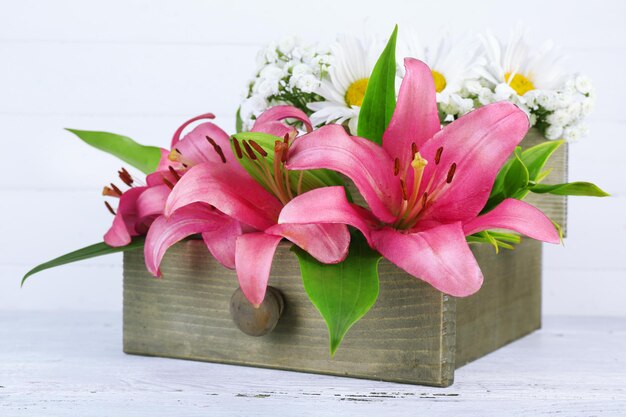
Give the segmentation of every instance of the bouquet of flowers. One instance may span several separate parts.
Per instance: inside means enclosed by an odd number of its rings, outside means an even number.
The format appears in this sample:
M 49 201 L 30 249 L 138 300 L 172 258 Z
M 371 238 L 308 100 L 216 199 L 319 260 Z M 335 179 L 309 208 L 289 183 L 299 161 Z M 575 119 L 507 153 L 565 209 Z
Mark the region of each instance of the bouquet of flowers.
M 118 174 L 126 190 L 112 184 L 105 187 L 102 194 L 118 200 L 117 208 L 105 203 L 115 218 L 103 241 L 42 264 L 27 273 L 23 280 L 44 269 L 100 255 L 143 248 L 147 270 L 160 277 L 159 266 L 168 248 L 186 238 L 201 237 L 211 255 L 227 268 L 235 269 L 242 292 L 254 307 L 264 302 L 273 256 L 280 241 L 290 240 L 298 257 L 305 290 L 329 327 L 331 354 L 335 351 L 348 329 L 368 311 L 378 297 L 378 262 L 382 257 L 443 292 L 460 298 L 478 292 L 484 278 L 468 244 L 485 243 L 511 250 L 523 235 L 546 242 L 560 243 L 559 226 L 522 199 L 530 193 L 603 196 L 608 195 L 590 182 L 543 185 L 545 163 L 562 142 L 549 141 L 523 151 L 518 146 L 533 122 L 539 127 L 560 110 L 533 91 L 516 90 L 535 81 L 519 67 L 505 69 L 502 79 L 487 71 L 482 78 L 457 80 L 442 66 L 407 57 L 403 61 L 402 81 L 397 92 L 396 27 L 372 68 L 365 64 L 366 44 L 346 39 L 326 52 L 287 39 L 261 52 L 261 67 L 240 110 L 240 132 L 230 135 L 213 123 L 210 112 L 190 119 L 176 130 L 169 149 L 141 145 L 129 138 L 105 132 L 71 131 L 90 145 L 114 155 L 146 175 L 143 181 L 122 168 Z M 577 77 L 572 88 L 588 98 L 593 95 Z M 494 98 L 507 88 L 509 93 L 504 100 Z M 452 110 L 451 101 L 463 104 Z
M 595 100 L 595 92 L 588 77 L 578 74 L 565 74 L 561 67 L 563 57 L 550 41 L 537 50 L 533 50 L 526 39 L 526 32 L 518 26 L 505 44 L 488 32 L 474 39 L 467 37 L 456 41 L 446 34 L 435 45 L 423 46 L 413 31 L 399 39 L 400 58 L 411 57 L 424 61 L 431 69 L 435 85 L 438 111 L 442 123 L 448 123 L 481 106 L 500 101 L 512 102 L 528 114 L 531 127 L 537 127 L 547 139 L 574 141 L 587 133 L 584 118 L 592 111 Z M 249 129 L 257 116 L 270 107 L 283 104 L 295 106 L 306 113 L 316 127 L 330 123 L 347 123 L 352 134 L 356 134 L 359 112 L 376 59 L 382 48 L 380 42 L 344 35 L 328 48 L 303 44 L 293 37 L 287 37 L 277 43 L 271 43 L 259 53 L 257 60 L 258 68 L 253 79 L 249 82 L 238 114 L 241 128 Z M 404 77 L 404 65 L 398 61 L 398 82 Z

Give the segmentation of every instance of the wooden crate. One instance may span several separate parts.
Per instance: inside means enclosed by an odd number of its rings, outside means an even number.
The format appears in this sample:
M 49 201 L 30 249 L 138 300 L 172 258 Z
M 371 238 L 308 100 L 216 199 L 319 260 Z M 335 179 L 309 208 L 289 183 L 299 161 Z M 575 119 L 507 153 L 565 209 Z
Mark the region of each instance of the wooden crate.
M 187 240 L 172 247 L 162 263 L 163 279 L 157 280 L 147 274 L 141 251 L 124 253 L 124 351 L 128 353 L 205 361 L 446 387 L 453 382 L 455 369 L 539 328 L 541 324 L 541 244 L 526 238 L 514 251 L 503 250 L 499 255 L 488 245 L 472 246 L 485 277 L 484 285 L 478 293 L 468 298 L 458 299 L 444 295 L 384 260 L 380 263 L 380 294 L 375 306 L 350 330 L 333 359 L 329 355 L 327 330 L 323 320 L 304 292 L 296 257 L 289 250 L 289 244 L 281 242 L 275 256 L 269 284 L 282 291 L 285 301 L 285 310 L 275 330 L 262 338 L 244 335 L 233 323 L 229 309 L 230 298 L 238 286 L 235 272 L 225 269 L 212 258 L 201 241 Z M 562 226 L 566 227 L 566 199 L 558 196 L 542 196 L 539 207 Z M 562 182 L 567 180 L 567 149 L 564 145 L 554 156 L 549 167 L 553 169 L 550 182 Z M 521 146 L 531 146 L 544 140 L 532 129 Z
M 176 245 L 168 252 L 162 265 L 163 279 L 156 279 L 147 274 L 141 251 L 124 253 L 124 351 L 128 353 L 188 359 L 428 385 L 447 386 L 453 382 L 454 369 L 526 334 L 540 327 L 541 283 L 541 244 L 527 239 L 514 251 L 507 251 L 496 255 L 491 247 L 483 245 L 473 248 L 485 275 L 485 282 L 481 290 L 472 297 L 458 300 L 444 295 L 384 260 L 380 263 L 380 296 L 371 311 L 349 331 L 333 360 L 329 356 L 327 330 L 320 315 L 308 299 L 302 285 L 297 260 L 286 242 L 280 245 L 274 260 L 270 283 L 284 294 L 286 310 L 273 332 L 263 337 L 253 337 L 243 334 L 232 322 L 229 309 L 230 297 L 238 286 L 235 273 L 222 267 L 207 252 L 201 241 L 191 240 Z

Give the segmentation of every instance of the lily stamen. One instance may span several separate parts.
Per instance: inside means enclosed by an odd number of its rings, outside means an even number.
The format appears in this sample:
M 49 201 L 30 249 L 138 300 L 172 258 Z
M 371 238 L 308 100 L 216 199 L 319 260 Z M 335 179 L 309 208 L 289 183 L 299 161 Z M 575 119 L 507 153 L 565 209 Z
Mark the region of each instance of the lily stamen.
M 173 185 L 167 178 L 163 177 L 162 180 L 162 181 L 171 191 L 174 187 L 174 183 Z
M 248 142 L 251 147 L 259 153 L 262 157 L 266 157 L 268 155 L 267 153 L 259 144 L 252 140 L 249 140 Z
M 123 193 L 115 184 L 111 183 L 110 186 L 113 191 L 118 195 L 121 196 Z
M 244 149 L 248 155 L 251 160 L 257 160 L 257 156 L 256 155 L 250 146 L 246 141 L 242 141 L 242 146 L 243 144 Z
M 116 214 L 116 212 L 112 207 L 107 201 L 104 201 L 104 203 L 106 207 L 111 214 L 115 216 Z
M 176 180 L 177 181 L 181 178 L 177 171 L 171 166 L 168 166 L 168 169 L 169 171 L 173 176 Z
M 233 142 L 236 154 L 238 159 L 242 159 L 243 157 L 243 153 L 240 145 L 238 140 L 236 138 L 232 137 Z
M 450 168 L 447 175 L 446 182 L 446 183 L 450 184 L 451 183 L 455 173 L 457 165 L 456 163 L 453 163 Z
M 440 162 L 443 150 L 443 147 L 439 147 L 436 153 L 435 159 L 435 163 L 437 166 Z
M 121 196 L 121 192 L 116 192 L 115 190 L 108 186 L 105 186 L 103 189 L 102 194 L 103 196 L 107 196 L 119 198 Z
M 132 177 L 125 168 L 122 167 L 118 172 L 119 177 L 122 182 L 128 186 L 132 188 L 134 181 Z

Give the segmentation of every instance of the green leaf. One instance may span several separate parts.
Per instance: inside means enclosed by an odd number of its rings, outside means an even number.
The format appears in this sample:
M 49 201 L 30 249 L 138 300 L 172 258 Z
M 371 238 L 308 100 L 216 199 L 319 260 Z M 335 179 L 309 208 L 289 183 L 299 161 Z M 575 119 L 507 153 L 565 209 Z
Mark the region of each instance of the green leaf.
M 242 132 L 243 128 L 243 120 L 242 122 L 240 111 L 241 113 L 241 109 L 240 106 L 237 110 L 236 115 L 236 133 L 238 133 Z
M 501 169 L 497 176 L 489 198 L 481 214 L 485 213 L 491 210 L 507 198 L 523 197 L 529 182 L 529 173 L 527 168 L 522 159 L 521 148 L 517 147 L 514 152 L 513 158 L 506 163 Z
M 72 129 L 65 129 L 77 136 L 86 143 L 100 150 L 115 156 L 125 162 L 147 174 L 154 172 L 157 167 L 161 157 L 161 149 L 157 147 L 142 145 L 125 136 L 115 134 L 106 132 L 78 130 Z
M 555 141 L 547 141 L 529 148 L 523 151 L 521 157 L 529 172 L 529 180 L 539 182 L 539 178 L 546 163 L 552 155 L 565 141 L 560 140 Z
M 605 197 L 610 195 L 591 182 L 573 182 L 571 183 L 566 183 L 550 185 L 548 184 L 537 184 L 529 187 L 530 191 L 541 194 L 546 193 L 557 195 L 576 196 L 584 196 Z
M 136 237 L 128 245 L 121 247 L 112 247 L 103 242 L 91 245 L 61 256 L 36 266 L 25 274 L 21 282 L 22 287 L 28 277 L 44 270 L 63 265 L 87 259 L 101 256 L 124 251 L 129 251 L 143 248 L 145 240 L 145 237 Z
M 378 266 L 381 256 L 370 248 L 364 238 L 359 234 L 353 234 L 348 255 L 344 261 L 338 264 L 323 264 L 319 262 L 303 250 L 294 246 L 294 251 L 298 256 L 304 287 L 311 301 L 319 311 L 327 324 L 329 335 L 331 357 L 335 353 L 343 338 L 352 325 L 365 315 L 374 304 L 379 293 Z
M 396 105 L 395 88 L 396 66 L 396 58 L 395 54 L 397 33 L 398 29 L 397 24 L 386 46 L 379 58 L 369 78 L 364 98 L 360 110 L 357 131 L 358 136 L 363 137 L 379 144 L 382 144 L 382 137 L 393 114 Z
M 517 147 L 514 152 L 514 158 L 510 167 L 506 174 L 503 186 L 503 191 L 506 198 L 513 195 L 517 192 L 526 188 L 529 182 L 529 171 L 521 157 L 521 148 Z

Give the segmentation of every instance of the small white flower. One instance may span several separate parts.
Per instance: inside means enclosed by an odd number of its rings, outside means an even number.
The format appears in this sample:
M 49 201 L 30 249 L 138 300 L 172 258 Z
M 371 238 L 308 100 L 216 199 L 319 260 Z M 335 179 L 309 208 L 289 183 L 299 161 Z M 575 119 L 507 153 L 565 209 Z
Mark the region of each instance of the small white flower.
M 515 90 L 512 87 L 505 83 L 501 83 L 496 86 L 495 91 L 494 98 L 496 101 L 500 101 L 509 99 L 512 95 L 516 94 Z
M 584 117 L 588 116 L 593 110 L 595 106 L 595 100 L 592 98 L 586 98 L 586 99 L 582 101 L 581 110 L 581 115 Z
M 575 80 L 575 84 L 576 90 L 577 90 L 582 94 L 588 94 L 592 91 L 592 87 L 591 80 L 587 77 L 583 75 L 578 75 Z
M 254 117 L 260 114 L 267 109 L 268 105 L 267 101 L 264 98 L 257 95 L 254 95 L 249 98 L 243 101 L 240 108 L 240 115 L 241 119 L 245 122 L 250 120 Z M 249 124 L 248 128 L 252 127 Z
M 574 95 L 563 91 L 560 91 L 555 94 L 557 108 L 567 108 L 573 104 L 576 98 Z
M 254 92 L 258 93 L 261 97 L 266 98 L 270 96 L 278 93 L 279 89 L 279 84 L 278 80 L 274 79 L 262 79 L 264 78 L 258 80 L 254 87 Z
M 457 109 L 458 114 L 461 115 L 466 114 L 474 108 L 474 104 L 473 99 L 463 98 L 456 94 L 450 94 L 450 101 L 454 103 Z
M 583 134 L 584 130 L 581 125 L 573 125 L 565 128 L 563 132 L 563 139 L 564 139 L 569 142 L 574 142 L 581 138 L 582 134 Z
M 315 91 L 320 85 L 320 80 L 312 74 L 303 74 L 303 75 L 296 77 L 295 87 L 306 93 L 311 93 Z
M 545 137 L 550 140 L 556 140 L 560 138 L 563 134 L 563 129 L 561 126 L 557 125 L 551 125 L 546 129 L 545 133 Z
M 486 88 L 482 88 L 478 95 L 478 100 L 482 105 L 486 105 L 491 103 L 495 101 L 493 92 L 490 89 Z
M 281 79 L 285 74 L 284 70 L 275 65 L 267 65 L 260 71 L 259 76 L 262 80 L 263 79 L 270 81 L 277 81 Z
M 278 48 L 280 52 L 284 54 L 288 54 L 292 51 L 296 44 L 296 38 L 293 36 L 286 36 L 281 39 L 278 44 Z
M 270 43 L 265 51 L 264 58 L 265 56 L 265 61 L 268 63 L 274 63 L 278 61 L 278 55 L 277 48 L 276 44 L 274 42 Z
M 559 109 L 550 114 L 545 120 L 551 125 L 564 126 L 568 124 L 572 120 L 569 112 L 565 109 Z
M 478 80 L 467 80 L 464 86 L 464 88 L 467 92 L 471 94 L 478 95 L 483 87 Z
M 536 114 L 532 113 L 529 113 L 527 110 L 526 112 L 529 118 L 529 123 L 531 127 L 537 124 L 537 118 Z
M 574 120 L 580 117 L 582 113 L 582 102 L 578 101 L 579 102 L 572 103 L 567 109 L 568 115 L 569 113 L 570 120 Z
M 541 93 L 537 96 L 536 101 L 538 105 L 549 111 L 555 110 L 557 107 L 557 102 L 555 93 L 548 91 L 541 91 Z
M 311 74 L 313 72 L 311 67 L 309 65 L 303 64 L 296 64 L 292 69 L 292 76 L 298 76 L 307 74 Z
M 528 107 L 532 109 L 536 109 L 537 107 L 537 98 L 540 94 L 540 90 L 531 90 L 524 95 L 524 98 Z

